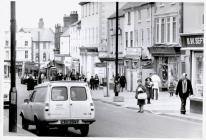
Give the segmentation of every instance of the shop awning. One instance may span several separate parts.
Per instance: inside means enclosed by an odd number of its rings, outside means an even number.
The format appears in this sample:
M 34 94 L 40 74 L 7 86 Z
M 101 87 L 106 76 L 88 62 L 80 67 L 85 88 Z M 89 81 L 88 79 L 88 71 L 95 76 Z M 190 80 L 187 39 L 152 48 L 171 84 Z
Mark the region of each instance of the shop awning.
M 177 44 L 171 44 L 169 45 L 165 44 L 161 44 L 159 45 L 155 45 L 151 47 L 148 47 L 148 48 L 150 52 L 153 56 L 171 56 L 180 55 L 181 53 L 180 49 L 181 47 Z

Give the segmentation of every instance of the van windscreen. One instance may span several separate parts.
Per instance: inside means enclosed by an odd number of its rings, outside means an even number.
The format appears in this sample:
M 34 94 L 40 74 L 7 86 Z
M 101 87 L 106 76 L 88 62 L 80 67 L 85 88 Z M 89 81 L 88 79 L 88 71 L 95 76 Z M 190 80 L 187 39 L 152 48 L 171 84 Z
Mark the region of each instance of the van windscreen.
M 83 101 L 87 100 L 87 98 L 86 89 L 83 87 L 71 87 L 70 92 L 70 96 L 72 101 Z
M 52 90 L 51 95 L 51 99 L 54 101 L 66 101 L 68 99 L 67 88 L 65 87 L 53 87 Z

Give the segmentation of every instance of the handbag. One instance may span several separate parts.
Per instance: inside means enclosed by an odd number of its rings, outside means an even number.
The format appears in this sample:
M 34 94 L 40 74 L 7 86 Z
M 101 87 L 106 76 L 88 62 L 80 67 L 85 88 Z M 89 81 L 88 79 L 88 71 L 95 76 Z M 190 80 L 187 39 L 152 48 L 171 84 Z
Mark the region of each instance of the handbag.
M 147 95 L 145 91 L 144 93 L 142 93 L 138 94 L 138 99 L 147 99 Z

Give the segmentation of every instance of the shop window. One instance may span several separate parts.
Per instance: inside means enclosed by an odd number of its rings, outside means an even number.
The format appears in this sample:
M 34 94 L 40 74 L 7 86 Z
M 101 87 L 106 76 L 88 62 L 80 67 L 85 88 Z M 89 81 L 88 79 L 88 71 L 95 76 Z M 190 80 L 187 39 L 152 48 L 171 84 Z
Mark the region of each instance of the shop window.
M 195 81 L 196 85 L 195 86 L 196 90 L 196 94 L 194 95 L 199 96 L 203 96 L 203 54 L 201 53 L 196 53 L 195 56 L 195 61 L 196 65 L 195 66 L 196 70 L 194 71 L 196 71 L 195 76 Z

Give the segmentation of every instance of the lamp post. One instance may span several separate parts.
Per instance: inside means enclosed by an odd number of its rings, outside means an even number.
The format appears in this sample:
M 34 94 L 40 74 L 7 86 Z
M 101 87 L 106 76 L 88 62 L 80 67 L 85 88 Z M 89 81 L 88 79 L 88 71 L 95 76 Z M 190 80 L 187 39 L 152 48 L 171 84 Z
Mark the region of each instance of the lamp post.
M 118 81 L 118 8 L 119 10 L 118 6 L 119 8 L 119 4 L 120 3 L 116 2 L 116 48 L 115 52 L 116 50 L 115 56 L 116 54 L 115 61 L 115 96 L 118 96 L 119 93 L 117 89 L 117 85 L 119 84 Z
M 17 98 L 16 81 L 16 24 L 15 7 L 15 1 L 11 1 L 11 13 L 10 28 L 11 32 L 10 36 L 11 40 L 11 73 L 11 85 L 9 97 L 9 132 L 17 132 Z

